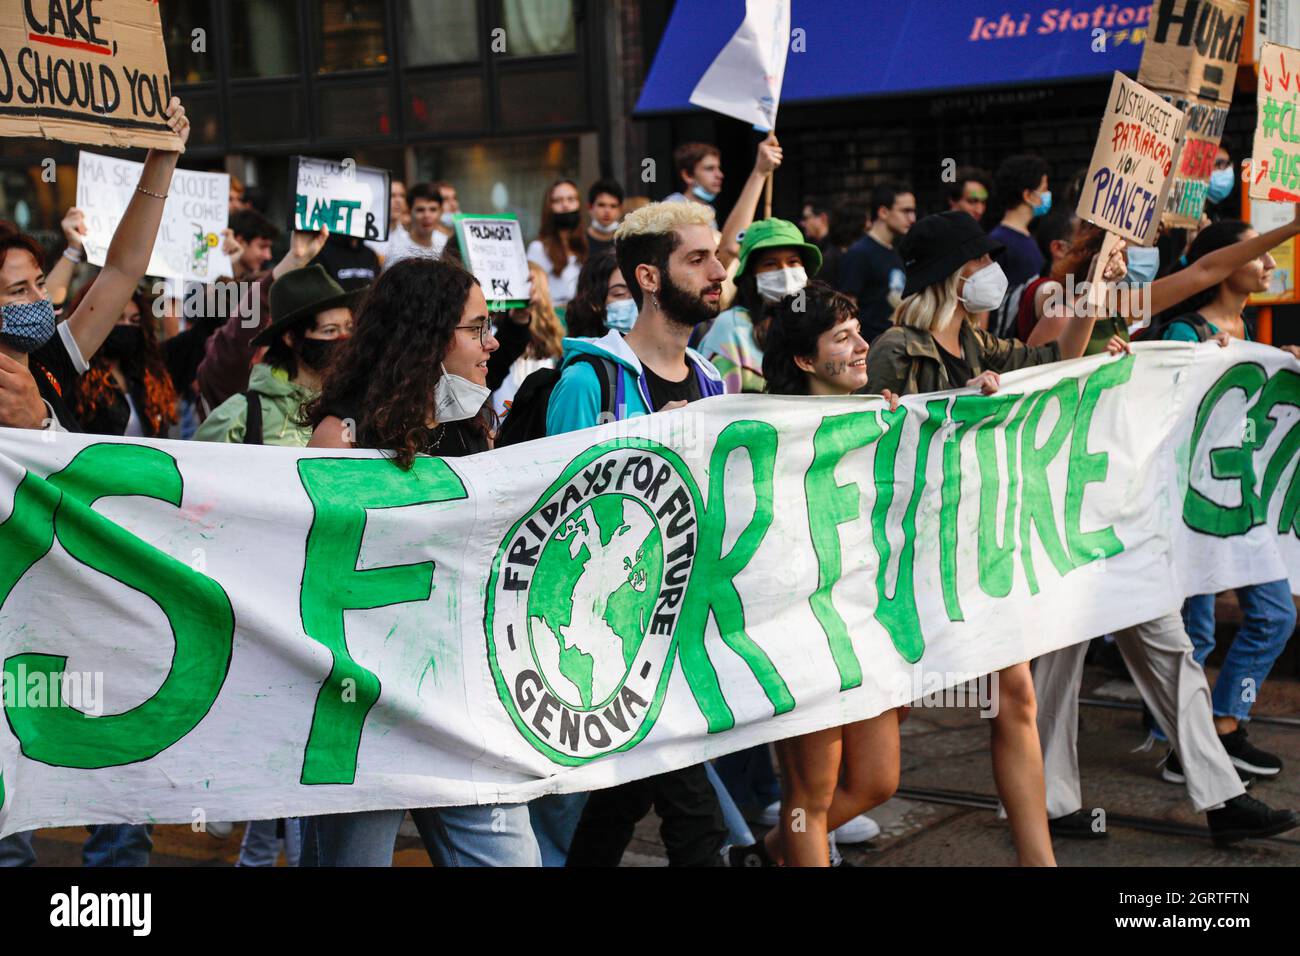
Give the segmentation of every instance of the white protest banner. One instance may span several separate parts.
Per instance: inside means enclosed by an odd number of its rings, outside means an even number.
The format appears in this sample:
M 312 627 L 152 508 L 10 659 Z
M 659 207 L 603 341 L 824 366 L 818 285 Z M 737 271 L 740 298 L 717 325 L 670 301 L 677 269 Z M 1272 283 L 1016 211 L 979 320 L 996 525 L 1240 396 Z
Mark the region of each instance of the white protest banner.
M 1151 246 L 1155 242 L 1174 164 L 1185 121 L 1185 115 L 1158 96 L 1116 71 L 1092 158 L 1075 212 L 1078 216 L 1141 246 Z
M 763 130 L 773 130 L 775 126 L 790 41 L 790 0 L 746 0 L 746 18 L 699 81 L 689 99 L 692 104 L 741 120 Z
M 173 176 L 160 227 L 146 275 L 208 283 L 233 275 L 230 260 L 221 250 L 221 235 L 228 223 L 229 177 L 226 173 L 211 173 L 177 169 Z M 88 233 L 83 241 L 88 263 L 104 266 L 108 247 L 139 181 L 143 164 L 84 151 L 78 157 L 77 204 L 85 213 Z
M 1149 343 L 1118 359 L 1103 355 L 1007 374 L 993 397 L 964 391 L 912 396 L 894 413 L 878 397 L 721 396 L 668 412 L 457 459 L 418 457 L 409 472 L 377 453 L 123 439 L 0 430 L 0 629 L 5 687 L 0 735 L 0 833 L 88 823 L 263 819 L 341 811 L 497 802 L 606 787 L 766 742 L 859 720 L 1035 656 L 1177 610 L 1186 596 L 1287 577 L 1300 582 L 1300 365 L 1285 352 L 1257 344 Z
M 389 237 L 390 175 L 388 170 L 359 166 L 351 159 L 338 161 L 295 156 L 290 166 L 289 180 L 292 190 L 292 230 L 316 231 L 326 225 L 331 233 L 375 241 L 384 241 Z
M 530 296 L 530 275 L 520 224 L 514 214 L 478 216 L 458 213 L 453 220 L 463 260 L 478 281 L 491 307 L 497 310 L 526 307 Z
M 34 137 L 117 147 L 139 147 L 183 151 L 180 140 L 167 125 L 165 110 L 172 94 L 158 3 L 139 0 L 7 0 L 0 7 L 0 136 Z
M 1249 173 L 1249 198 L 1278 202 L 1300 202 L 1300 50 L 1272 43 L 1264 43 L 1259 60 L 1259 83 L 1257 91 L 1257 121 Z

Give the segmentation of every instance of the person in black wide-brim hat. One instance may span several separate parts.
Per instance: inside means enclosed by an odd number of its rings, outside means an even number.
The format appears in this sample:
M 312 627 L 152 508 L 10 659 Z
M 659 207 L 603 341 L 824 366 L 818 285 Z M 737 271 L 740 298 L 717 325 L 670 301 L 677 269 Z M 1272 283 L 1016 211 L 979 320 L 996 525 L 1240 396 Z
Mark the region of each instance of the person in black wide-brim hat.
M 1007 278 L 993 258 L 1003 250 L 1002 244 L 986 236 L 972 217 L 962 211 L 948 211 L 921 219 L 902 240 L 899 250 L 907 275 L 904 297 L 893 318 L 894 326 L 876 339 L 868 355 L 868 380 L 873 391 L 891 390 L 901 396 L 969 386 L 991 395 L 999 386 L 998 373 L 1081 356 L 1091 335 L 1095 318 L 1076 318 L 1056 342 L 1033 348 L 1013 339 L 1001 339 L 974 325 L 970 314 L 998 308 L 1007 292 Z M 991 721 L 994 774 L 999 796 L 1007 812 L 1021 865 L 1055 865 L 1047 817 L 1043 763 L 1036 721 L 1037 702 L 1028 661 L 999 671 L 999 710 Z
M 899 250 L 907 275 L 903 301 L 893 316 L 894 325 L 873 343 L 868 360 L 872 389 L 886 389 L 904 395 L 971 386 L 990 394 L 998 388 L 998 373 L 1081 356 L 1088 342 L 1096 319 L 1081 317 L 1069 324 L 1056 343 L 1031 348 L 1014 339 L 1001 339 L 975 326 L 969 315 L 998 308 L 1007 293 L 1008 280 L 994 259 L 1004 250 L 1002 244 L 986 236 L 972 217 L 962 211 L 949 211 L 926 217 L 915 225 L 901 241 Z M 1118 278 L 1124 272 L 1122 251 L 1107 270 L 1107 278 Z

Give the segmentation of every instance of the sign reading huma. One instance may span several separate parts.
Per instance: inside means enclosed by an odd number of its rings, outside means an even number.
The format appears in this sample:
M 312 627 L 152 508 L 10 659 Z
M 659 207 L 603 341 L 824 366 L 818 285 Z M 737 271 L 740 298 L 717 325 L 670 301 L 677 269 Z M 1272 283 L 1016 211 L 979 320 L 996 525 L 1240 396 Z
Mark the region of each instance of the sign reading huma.
M 1095 357 L 1007 375 L 991 398 L 964 391 L 913 396 L 892 414 L 878 398 L 718 397 L 684 409 L 460 459 L 419 458 L 408 472 L 376 454 L 0 432 L 0 637 L 6 720 L 0 730 L 0 832 L 99 822 L 252 819 L 353 810 L 526 800 L 541 794 L 601 788 L 764 742 L 868 717 L 909 701 L 939 673 L 948 686 L 1176 609 L 1184 595 L 1300 575 L 1300 364 L 1265 345 L 1152 343 L 1123 358 Z M 101 677 L 92 710 L 66 691 L 65 672 Z

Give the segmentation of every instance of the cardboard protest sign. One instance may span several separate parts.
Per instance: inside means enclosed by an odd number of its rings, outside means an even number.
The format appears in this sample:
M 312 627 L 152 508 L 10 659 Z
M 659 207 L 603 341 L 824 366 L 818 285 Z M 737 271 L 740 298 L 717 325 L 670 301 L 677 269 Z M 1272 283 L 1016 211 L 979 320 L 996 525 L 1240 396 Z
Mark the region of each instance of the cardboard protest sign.
M 162 221 L 148 268 L 147 275 L 208 283 L 233 274 L 229 258 L 220 251 L 221 235 L 228 223 L 229 176 L 224 173 L 209 173 L 176 169 L 164 208 Z M 82 151 L 78 163 L 77 204 L 85 213 L 88 233 L 83 241 L 88 263 L 104 266 L 108 247 L 139 181 L 143 164 Z
M 1180 94 L 1163 93 L 1165 100 L 1186 114 L 1186 125 L 1172 179 L 1162 221 L 1173 227 L 1194 227 L 1199 223 L 1208 194 L 1209 184 L 1229 110 L 1229 102 L 1220 103 Z
M 1259 80 L 1257 94 L 1257 122 L 1249 176 L 1249 194 L 1251 198 L 1280 202 L 1300 202 L 1300 103 L 1300 50 L 1267 42 L 1262 49 L 1259 62 Z
M 1076 211 L 1078 216 L 1143 247 L 1154 244 L 1159 224 L 1159 211 L 1163 209 L 1186 116 L 1160 97 L 1116 71 L 1096 145 Z
M 1204 100 L 1227 102 L 1231 100 L 1240 52 L 1251 7 L 1246 0 L 1156 0 L 1138 75 L 1138 82 L 1150 89 L 1169 92 L 1183 92 Z
M 1137 80 L 1188 115 L 1162 221 L 1173 227 L 1193 227 L 1200 222 L 1209 187 L 1209 181 L 1228 113 L 1250 7 L 1246 0 L 1160 0 L 1153 4 L 1152 19 Z
M 7 0 L 0 4 L 0 136 L 37 137 L 77 143 L 182 150 L 181 142 L 166 124 L 165 108 L 172 94 L 157 2 L 142 0 Z
M 292 188 L 292 230 L 316 231 L 326 225 L 331 233 L 375 241 L 387 240 L 389 231 L 390 173 L 382 169 L 360 166 L 350 159 L 340 161 L 295 156 L 291 164 L 289 180 Z
M 463 260 L 479 282 L 491 307 L 495 309 L 522 308 L 528 304 L 530 291 L 528 262 L 518 220 L 514 214 L 481 216 L 458 214 L 453 220 Z

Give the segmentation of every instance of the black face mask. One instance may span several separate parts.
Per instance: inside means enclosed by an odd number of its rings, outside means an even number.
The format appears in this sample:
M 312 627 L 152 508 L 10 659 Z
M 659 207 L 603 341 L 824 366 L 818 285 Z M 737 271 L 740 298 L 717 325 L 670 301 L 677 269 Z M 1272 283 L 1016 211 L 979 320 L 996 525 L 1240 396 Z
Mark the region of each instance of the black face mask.
M 303 338 L 298 346 L 297 353 L 300 360 L 311 369 L 319 373 L 326 369 L 337 353 L 339 345 L 346 340 L 342 339 L 325 340 L 319 339 Z
M 557 229 L 566 230 L 576 229 L 580 222 L 580 212 L 576 211 L 571 212 L 553 213 L 553 221 Z
M 134 357 L 143 350 L 143 330 L 138 326 L 123 325 L 119 324 L 113 328 L 99 350 L 105 358 L 120 361 Z
M 662 287 L 658 295 L 661 310 L 671 322 L 691 328 L 716 317 L 719 313 L 719 303 L 711 304 L 703 299 L 701 295 L 692 294 L 674 284 L 668 274 L 667 269 L 661 269 Z M 721 285 L 706 288 L 703 292 L 721 290 Z

